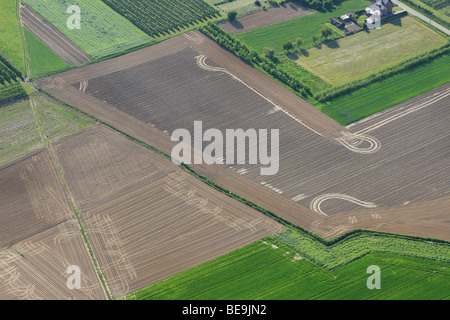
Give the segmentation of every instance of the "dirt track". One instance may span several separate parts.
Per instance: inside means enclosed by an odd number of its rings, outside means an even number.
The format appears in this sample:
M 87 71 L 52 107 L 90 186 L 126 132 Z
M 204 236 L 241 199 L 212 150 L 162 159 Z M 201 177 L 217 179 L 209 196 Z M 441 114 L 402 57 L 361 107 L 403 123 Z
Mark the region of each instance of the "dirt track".
M 93 60 L 91 57 L 79 48 L 60 32 L 29 7 L 21 4 L 20 7 L 20 13 L 23 25 L 62 59 L 70 65 L 73 66 L 79 65 Z
M 313 10 L 304 8 L 293 3 L 289 3 L 278 7 L 275 7 L 264 10 L 251 13 L 231 22 L 227 22 L 220 25 L 223 30 L 229 33 L 234 34 L 242 33 L 276 23 L 288 20 L 309 14 L 313 12 Z

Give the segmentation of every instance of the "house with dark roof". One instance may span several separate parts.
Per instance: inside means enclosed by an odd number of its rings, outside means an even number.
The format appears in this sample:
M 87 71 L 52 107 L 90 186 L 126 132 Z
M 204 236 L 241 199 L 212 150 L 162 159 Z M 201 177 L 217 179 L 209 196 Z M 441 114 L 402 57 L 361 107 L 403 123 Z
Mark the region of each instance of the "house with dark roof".
M 345 24 L 338 19 L 339 18 L 331 17 L 329 21 L 332 25 L 336 26 L 336 27 L 341 29 L 345 27 Z
M 394 5 L 391 0 L 377 0 L 374 4 L 370 6 L 365 9 L 365 13 L 369 16 L 373 15 L 377 13 L 383 16 L 387 14 L 392 14 Z

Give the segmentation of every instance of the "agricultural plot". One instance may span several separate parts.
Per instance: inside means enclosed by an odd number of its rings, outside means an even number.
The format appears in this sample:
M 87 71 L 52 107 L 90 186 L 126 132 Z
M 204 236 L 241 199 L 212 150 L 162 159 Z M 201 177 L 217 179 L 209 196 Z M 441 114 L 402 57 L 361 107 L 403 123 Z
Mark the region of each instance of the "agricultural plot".
M 16 0 L 2 0 L 0 3 L 0 52 L 6 55 L 15 66 L 18 69 L 24 74 L 26 71 L 24 57 L 24 50 L 16 14 L 18 14 L 16 6 Z
M 61 1 L 41 0 L 27 0 L 23 2 L 30 7 L 53 26 L 66 37 L 86 53 L 95 59 L 117 54 L 124 52 L 151 42 L 151 38 L 131 23 L 100 0 L 81 0 L 73 1 L 65 0 Z M 72 29 L 67 28 L 67 20 L 71 14 L 66 14 L 67 8 L 72 5 L 80 6 L 82 19 L 81 22 L 81 29 Z
M 47 138 L 49 142 L 53 142 L 70 135 L 90 125 L 90 122 L 80 117 L 73 114 L 41 97 L 37 97 L 32 99 L 33 106 L 30 100 L 25 100 L 12 104 L 7 105 L 0 108 L 0 131 L 2 134 L 0 138 L 0 166 L 4 165 L 26 155 L 30 154 L 44 146 L 41 136 L 41 132 Z
M 213 6 L 226 13 L 232 11 L 237 11 L 238 15 L 242 15 L 247 14 L 251 12 L 261 10 L 263 7 L 256 5 L 254 0 L 237 0 L 233 1 L 221 0 L 203 0 L 207 3 Z M 269 6 L 266 4 L 267 8 Z
M 48 228 L 6 248 L 0 248 L 0 299 L 6 300 L 105 300 L 106 296 L 88 252 L 83 241 L 78 224 L 73 218 Z M 81 272 L 80 289 L 75 290 L 69 289 L 67 283 L 73 271 L 67 271 L 70 266 L 78 266 Z
M 347 0 L 336 6 L 332 11 L 317 12 L 303 16 L 270 25 L 243 33 L 235 36 L 240 40 L 247 44 L 251 48 L 263 54 L 264 47 L 270 47 L 274 48 L 276 52 L 283 53 L 283 45 L 288 41 L 295 43 L 297 38 L 301 38 L 303 43 L 299 48 L 304 49 L 310 48 L 315 45 L 312 39 L 313 35 L 320 39 L 321 35 L 320 31 L 323 27 L 324 23 L 329 21 L 330 18 L 342 15 L 348 12 L 362 10 L 371 3 L 366 0 Z M 330 38 L 338 38 L 342 36 L 335 32 Z
M 280 85 L 246 65 L 207 39 L 192 32 L 185 37 L 181 36 L 142 51 L 141 64 L 133 60 L 134 65 L 123 66 L 120 59 L 71 71 L 39 82 L 52 93 L 81 108 L 89 101 L 91 112 L 122 130 L 137 137 L 142 126 L 168 133 L 180 128 L 192 130 L 193 122 L 202 120 L 204 130 L 210 128 L 225 129 L 280 128 L 280 165 L 278 173 L 272 176 L 261 176 L 259 165 L 233 165 L 225 171 L 207 166 L 196 166 L 195 169 L 230 190 L 267 208 L 265 204 L 275 213 L 308 229 L 316 219 L 343 212 L 349 212 L 363 208 L 386 207 L 437 199 L 448 195 L 448 129 L 445 125 L 448 117 L 448 85 L 399 107 L 385 119 L 378 115 L 373 117 L 374 122 L 363 122 L 360 128 L 337 126 L 328 118 L 309 105 Z M 268 190 L 272 201 L 283 197 L 292 207 L 271 208 L 266 200 L 243 188 L 245 179 L 251 181 L 257 190 Z M 147 142 L 170 154 L 170 143 L 164 143 L 162 136 L 157 139 L 147 138 Z M 380 230 L 389 223 L 389 215 L 381 215 Z M 446 236 L 427 229 L 427 236 L 441 238 Z M 81 81 L 87 81 L 88 85 L 79 90 Z M 398 229 L 407 228 L 407 223 Z M 131 59 L 123 56 L 123 61 Z M 166 142 L 171 138 L 166 134 Z
M 231 251 L 283 229 L 278 223 L 237 201 L 231 199 L 184 172 L 167 159 L 103 127 L 95 127 L 54 145 L 64 176 L 80 212 L 83 225 L 112 295 L 119 297 Z
M 136 146 L 121 135 L 114 134 L 104 127 L 94 127 L 78 134 L 76 138 L 61 141 L 53 146 L 62 168 L 66 180 L 75 199 L 76 205 L 80 212 L 88 211 L 125 193 L 130 192 L 166 175 L 175 170 L 176 166 L 160 166 L 157 155 L 140 146 Z
M 43 76 L 62 69 L 66 69 L 70 66 L 74 66 L 91 61 L 91 57 L 74 44 L 48 22 L 46 21 L 28 6 L 21 5 L 20 10 L 21 18 L 25 28 L 24 31 L 29 56 L 30 60 L 32 76 L 36 77 Z
M 70 207 L 65 196 L 65 192 L 59 179 L 48 152 L 46 151 L 40 151 L 25 159 L 7 167 L 3 167 L 0 171 L 0 179 L 1 183 L 0 188 L 2 205 L 0 207 L 0 248 L 6 247 L 12 244 L 23 240 L 48 228 L 68 219 L 71 215 Z
M 104 0 L 105 3 L 132 22 L 138 27 L 151 36 L 156 37 L 173 32 L 176 32 L 186 28 L 191 28 L 197 24 L 219 16 L 218 11 L 206 3 L 202 0 L 179 1 L 173 0 L 165 0 L 164 2 L 153 0 L 147 0 L 143 1 L 137 0 L 128 0 L 124 1 L 114 0 Z
M 306 54 L 298 55 L 295 61 L 305 68 L 333 85 L 340 85 L 369 75 L 378 71 L 395 65 L 404 60 L 415 56 L 445 44 L 447 39 L 414 18 L 407 16 L 400 18 L 396 18 L 385 23 L 381 28 L 355 34 L 338 40 L 326 42 L 320 46 L 308 49 Z
M 221 300 L 261 300 L 348 299 L 448 299 L 448 276 L 448 263 L 431 261 L 391 254 L 372 253 L 331 272 L 319 266 L 285 244 L 272 238 L 266 238 L 260 241 L 187 271 L 128 296 L 129 299 L 146 300 L 173 299 L 200 300 L 204 299 Z M 380 266 L 382 277 L 382 290 L 369 290 L 366 285 L 367 276 L 366 271 L 367 267 L 374 264 Z
M 23 79 L 23 77 L 19 70 L 18 70 L 0 53 L 0 106 L 18 99 L 25 97 L 26 93 L 22 86 L 20 85 L 19 81 Z
M 37 38 L 30 32 L 25 29 L 24 32 L 30 59 L 31 78 L 37 78 L 69 69 L 70 65 L 63 60 L 58 56 Z
M 343 125 L 348 125 L 401 103 L 408 105 L 408 100 L 446 84 L 450 82 L 450 54 L 446 54 L 429 62 L 423 64 L 415 68 L 374 83 L 341 97 L 332 100 L 328 102 L 317 104 L 317 108 Z
M 224 23 L 219 26 L 225 31 L 232 34 L 236 34 L 245 32 L 276 23 L 288 20 L 309 14 L 314 11 L 293 3 L 283 5 L 252 13 L 244 16 L 234 21 Z

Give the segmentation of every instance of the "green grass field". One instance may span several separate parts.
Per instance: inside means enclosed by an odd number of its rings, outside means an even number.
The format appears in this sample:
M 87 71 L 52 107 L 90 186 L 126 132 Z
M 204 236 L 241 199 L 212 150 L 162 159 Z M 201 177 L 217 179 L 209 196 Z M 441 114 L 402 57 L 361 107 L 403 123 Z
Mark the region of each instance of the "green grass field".
M 181 273 L 130 295 L 128 299 L 149 300 L 179 299 L 196 300 L 241 300 L 268 299 L 266 300 L 330 299 L 450 299 L 450 293 L 450 258 L 448 244 L 446 252 L 448 262 L 439 262 L 389 253 L 372 252 L 350 261 L 342 267 L 332 270 L 325 269 L 304 256 L 299 251 L 277 239 L 269 237 L 216 259 Z M 368 290 L 366 283 L 368 277 L 367 268 L 373 264 L 381 268 L 381 290 Z M 354 240 L 340 244 L 338 249 L 344 250 L 348 242 L 354 248 Z M 375 247 L 377 239 L 370 240 Z
M 152 38 L 139 29 L 100 0 L 62 0 L 58 1 L 46 0 L 25 0 L 24 2 L 36 11 L 84 51 L 96 59 L 105 57 L 111 55 L 118 54 L 142 45 L 151 43 Z M 81 29 L 75 29 L 71 30 L 67 28 L 67 20 L 71 15 L 66 13 L 67 9 L 71 5 L 78 5 L 81 10 Z
M 432 61 L 410 70 L 364 87 L 344 96 L 325 103 L 315 104 L 320 110 L 343 125 L 347 125 L 351 123 L 393 106 L 446 83 L 450 82 L 450 55 L 447 54 Z
M 16 17 L 16 0 L 0 0 L 0 51 L 14 64 L 17 69 L 23 73 L 26 73 L 24 60 L 23 47 L 21 39 L 20 32 Z
M 30 59 L 31 78 L 37 78 L 46 76 L 66 70 L 70 68 L 70 66 L 52 51 L 29 31 L 24 28 L 24 32 L 27 45 L 28 52 Z
M 34 98 L 36 105 L 36 113 L 33 112 L 29 100 L 25 100 L 12 104 L 0 108 L 0 167 L 29 154 L 38 149 L 44 147 L 36 122 L 38 120 L 43 131 L 50 141 L 53 142 L 70 135 L 85 128 L 92 123 L 56 105 L 41 97 Z
M 290 40 L 293 44 L 298 37 L 302 38 L 303 43 L 300 48 L 306 49 L 315 46 L 312 37 L 316 36 L 320 38 L 320 32 L 325 22 L 328 22 L 331 17 L 339 16 L 347 12 L 361 10 L 368 6 L 371 2 L 364 0 L 347 0 L 336 6 L 334 10 L 327 12 L 315 12 L 311 14 L 260 28 L 243 33 L 235 36 L 252 48 L 262 54 L 264 47 L 272 47 L 278 52 L 283 52 L 283 44 Z M 338 38 L 342 36 L 334 31 L 333 38 Z
M 362 78 L 383 69 L 397 64 L 402 61 L 440 46 L 447 42 L 446 38 L 412 17 L 407 16 L 389 21 L 380 28 L 359 33 L 309 49 L 306 54 L 297 56 L 296 62 L 333 85 L 338 85 Z

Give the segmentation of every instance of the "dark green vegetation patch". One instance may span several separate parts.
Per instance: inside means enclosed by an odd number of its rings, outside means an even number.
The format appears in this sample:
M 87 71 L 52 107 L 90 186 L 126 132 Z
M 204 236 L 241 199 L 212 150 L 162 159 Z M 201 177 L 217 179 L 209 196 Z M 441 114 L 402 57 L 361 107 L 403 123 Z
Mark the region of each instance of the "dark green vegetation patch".
M 180 1 L 176 0 L 167 0 L 163 1 L 151 0 L 104 0 L 105 3 L 122 15 L 148 34 L 155 37 L 169 33 L 178 31 L 182 28 L 193 26 L 200 22 L 205 22 L 209 19 L 219 16 L 219 12 L 208 4 L 201 0 Z

